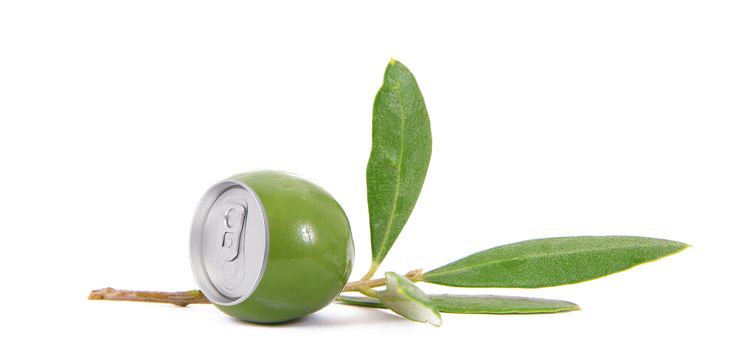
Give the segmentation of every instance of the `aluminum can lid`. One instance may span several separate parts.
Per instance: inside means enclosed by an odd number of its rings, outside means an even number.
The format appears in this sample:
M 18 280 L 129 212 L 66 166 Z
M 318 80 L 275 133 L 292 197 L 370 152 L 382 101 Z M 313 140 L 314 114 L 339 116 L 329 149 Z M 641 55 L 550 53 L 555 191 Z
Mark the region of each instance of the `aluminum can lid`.
M 263 276 L 267 262 L 269 249 L 269 230 L 265 211 L 258 195 L 248 186 L 242 182 L 231 180 L 224 180 L 211 187 L 203 196 L 194 214 L 190 237 L 190 257 L 193 274 L 200 289 L 212 303 L 222 305 L 236 305 L 248 298 L 258 286 Z

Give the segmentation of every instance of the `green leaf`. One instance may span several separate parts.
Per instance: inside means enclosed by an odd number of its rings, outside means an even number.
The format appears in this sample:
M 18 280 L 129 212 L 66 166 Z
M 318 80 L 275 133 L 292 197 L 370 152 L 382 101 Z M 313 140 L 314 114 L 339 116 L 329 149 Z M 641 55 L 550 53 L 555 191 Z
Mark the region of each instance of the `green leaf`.
M 407 279 L 393 272 L 386 272 L 386 282 L 387 286 L 386 290 L 374 293 L 383 304 L 396 313 L 410 320 L 420 322 L 427 322 L 435 326 L 441 326 L 441 317 L 438 310 L 429 296 Z
M 688 245 L 674 241 L 642 237 L 622 236 L 583 236 L 539 239 L 520 242 L 485 250 L 425 273 L 422 281 L 452 286 L 467 287 L 538 288 L 577 283 L 597 278 L 621 271 L 643 263 L 653 261 L 685 249 Z
M 385 72 L 383 84 L 376 96 L 373 107 L 372 148 L 367 167 L 367 194 L 370 223 L 373 269 L 380 264 L 396 240 L 414 208 L 424 182 L 430 159 L 432 143 L 429 119 L 422 94 L 412 73 L 401 63 L 391 59 Z
M 568 301 L 521 297 L 490 295 L 460 295 L 442 294 L 440 295 L 429 295 L 440 312 L 447 313 L 486 314 L 528 314 L 551 313 L 580 310 L 579 306 Z M 335 299 L 340 302 L 352 305 L 383 308 L 386 306 L 377 299 L 366 297 L 345 296 L 341 295 Z

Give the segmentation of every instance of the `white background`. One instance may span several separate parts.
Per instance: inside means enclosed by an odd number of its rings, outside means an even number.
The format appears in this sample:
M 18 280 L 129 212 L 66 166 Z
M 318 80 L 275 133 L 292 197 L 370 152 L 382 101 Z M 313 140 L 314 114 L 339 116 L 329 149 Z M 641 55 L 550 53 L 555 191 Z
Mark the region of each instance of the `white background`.
M 0 218 L 2 348 L 29 348 L 41 345 L 86 348 L 236 348 L 317 347 L 371 348 L 408 345 L 418 347 L 556 348 L 560 349 L 741 348 L 741 278 L 744 214 L 744 10 L 738 1 L 521 1 L 501 2 L 371 1 L 361 6 L 345 1 L 274 1 L 260 6 L 242 1 L 3 1 L 0 5 Z M 571 300 L 582 305 L 582 312 L 528 316 L 446 315 L 441 328 L 406 321 L 384 311 L 333 305 L 297 322 L 278 326 L 260 326 L 234 321 L 207 304 L 190 307 L 85 300 L 89 289 L 107 287 L 152 290 L 186 290 L 195 288 L 188 261 L 188 232 L 192 213 L 200 196 L 211 184 L 236 173 L 261 168 L 286 170 L 306 176 L 330 191 L 345 209 L 353 226 L 357 256 L 352 279 L 366 272 L 370 255 L 364 173 L 370 145 L 372 101 L 390 56 L 402 61 L 416 74 L 430 113 L 434 142 L 430 171 L 414 214 L 381 269 L 402 272 L 418 267 L 430 269 L 487 247 L 538 237 L 617 234 L 661 237 L 691 243 L 694 247 L 678 255 L 616 275 L 578 285 L 536 290 L 467 290 L 459 292 L 538 296 Z M 453 290 L 422 284 L 427 291 Z

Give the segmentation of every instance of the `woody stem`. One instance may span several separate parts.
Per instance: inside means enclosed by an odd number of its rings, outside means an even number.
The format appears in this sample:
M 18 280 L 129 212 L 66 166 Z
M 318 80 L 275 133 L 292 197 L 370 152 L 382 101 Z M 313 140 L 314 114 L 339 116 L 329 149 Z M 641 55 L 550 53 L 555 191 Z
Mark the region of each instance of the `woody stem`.
M 129 301 L 143 302 L 164 303 L 168 303 L 180 306 L 186 306 L 190 304 L 210 304 L 209 300 L 205 297 L 201 291 L 197 290 L 178 292 L 137 291 L 112 289 L 111 287 L 91 291 L 88 297 L 91 300 L 106 300 Z
M 190 304 L 209 304 L 210 302 L 201 291 L 195 290 L 175 292 L 141 291 L 123 290 L 115 289 L 110 287 L 91 291 L 88 297 L 91 300 L 104 300 L 127 301 L 162 303 L 168 303 L 180 306 L 186 306 Z M 372 288 L 386 285 L 386 278 L 379 278 L 377 279 L 364 279 L 346 284 L 342 291 L 344 292 L 361 291 L 367 291 Z M 406 272 L 405 277 L 413 282 L 421 281 L 422 271 L 421 269 Z

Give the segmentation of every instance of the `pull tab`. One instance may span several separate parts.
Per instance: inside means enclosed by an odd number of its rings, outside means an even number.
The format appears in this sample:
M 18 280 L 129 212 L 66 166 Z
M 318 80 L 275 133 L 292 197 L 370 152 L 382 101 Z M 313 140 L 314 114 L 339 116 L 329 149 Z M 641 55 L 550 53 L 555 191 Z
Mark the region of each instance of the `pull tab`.
M 234 204 L 229 204 L 225 206 L 224 217 L 222 228 L 223 235 L 219 254 L 222 261 L 228 262 L 233 261 L 238 257 L 240 250 L 240 246 L 242 239 L 243 227 L 245 226 L 246 208 L 240 205 Z

